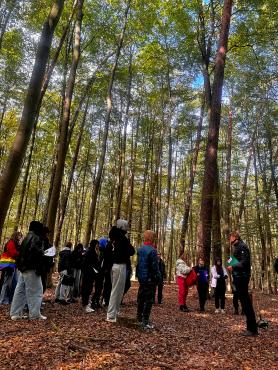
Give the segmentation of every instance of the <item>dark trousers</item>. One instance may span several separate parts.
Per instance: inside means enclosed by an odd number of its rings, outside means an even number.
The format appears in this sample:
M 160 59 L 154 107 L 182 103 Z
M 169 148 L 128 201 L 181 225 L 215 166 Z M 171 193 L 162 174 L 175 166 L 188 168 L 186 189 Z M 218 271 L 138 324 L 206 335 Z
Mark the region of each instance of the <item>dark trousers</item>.
M 163 286 L 164 284 L 162 283 L 160 283 L 156 285 L 155 288 L 155 298 L 156 296 L 156 292 L 157 294 L 157 301 L 160 305 L 162 303 L 163 295 Z
M 199 299 L 200 310 L 202 310 L 203 312 L 207 298 L 208 288 L 208 283 L 202 283 L 198 282 L 197 288 Z
M 143 322 L 144 325 L 148 324 L 151 311 L 154 301 L 156 284 L 151 282 L 151 283 L 140 284 L 139 286 L 137 300 L 137 318 L 139 322 Z
M 111 277 L 111 271 L 104 273 L 104 280 L 103 293 L 103 297 L 105 304 L 105 306 L 108 306 L 109 304 L 110 297 L 112 288 Z
M 240 312 L 239 311 L 239 299 L 238 292 L 235 290 L 233 290 L 233 305 L 236 313 Z M 244 314 L 243 308 L 242 307 L 241 314 Z
M 223 310 L 225 307 L 225 298 L 226 286 L 224 281 L 224 284 L 217 284 L 216 288 L 215 289 L 215 305 L 216 309 L 219 309 L 219 305 Z
M 89 298 L 91 293 L 92 292 L 95 280 L 95 276 L 93 274 L 89 274 L 85 273 L 83 275 L 82 281 L 81 294 L 82 300 L 82 304 L 83 306 L 87 306 L 89 302 Z
M 95 291 L 92 298 L 92 303 L 98 305 L 100 304 L 100 300 L 101 294 L 103 289 L 104 275 L 100 273 L 97 273 L 95 277 Z
M 257 331 L 257 327 L 255 314 L 250 296 L 248 292 L 248 287 L 250 278 L 248 277 L 237 277 L 235 278 L 234 279 L 234 284 L 240 301 L 242 306 L 242 308 L 246 317 L 247 330 L 252 331 L 250 332 L 256 333 Z

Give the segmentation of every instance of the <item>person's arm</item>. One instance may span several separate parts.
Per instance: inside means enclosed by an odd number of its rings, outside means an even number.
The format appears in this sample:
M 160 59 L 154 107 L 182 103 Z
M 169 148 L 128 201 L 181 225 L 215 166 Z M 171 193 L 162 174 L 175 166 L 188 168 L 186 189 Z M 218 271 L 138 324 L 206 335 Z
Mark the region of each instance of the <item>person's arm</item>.
M 157 253 L 155 249 L 153 249 L 150 254 L 151 260 L 151 265 L 152 271 L 154 275 L 156 281 L 158 282 L 162 282 L 162 277 L 159 268 L 157 257 Z
M 184 263 L 184 265 L 180 266 L 180 273 L 183 275 L 188 275 L 192 269 Z

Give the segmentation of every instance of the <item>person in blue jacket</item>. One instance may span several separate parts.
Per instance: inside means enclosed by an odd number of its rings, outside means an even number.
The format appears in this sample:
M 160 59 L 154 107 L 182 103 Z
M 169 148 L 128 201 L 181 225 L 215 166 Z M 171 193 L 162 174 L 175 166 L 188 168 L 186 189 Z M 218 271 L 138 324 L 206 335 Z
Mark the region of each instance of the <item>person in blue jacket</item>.
M 136 268 L 139 285 L 137 300 L 137 318 L 139 322 L 144 330 L 152 329 L 155 327 L 150 324 L 149 320 L 153 303 L 154 303 L 155 291 L 156 285 L 162 281 L 162 278 L 159 269 L 158 261 L 157 256 L 157 252 L 154 246 L 155 233 L 149 229 L 144 232 L 144 244 L 139 248 L 137 253 L 138 255 L 137 270 Z

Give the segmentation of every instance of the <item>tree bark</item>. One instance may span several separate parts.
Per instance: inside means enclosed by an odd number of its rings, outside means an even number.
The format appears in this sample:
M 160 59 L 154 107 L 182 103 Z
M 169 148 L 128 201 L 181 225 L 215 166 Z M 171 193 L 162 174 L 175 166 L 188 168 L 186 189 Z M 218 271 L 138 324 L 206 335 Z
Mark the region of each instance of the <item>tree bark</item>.
M 124 132 L 121 144 L 120 157 L 119 180 L 118 180 L 117 203 L 115 216 L 116 220 L 120 218 L 121 214 L 121 209 L 124 183 L 126 170 L 126 150 L 127 132 L 127 128 L 129 117 L 129 113 L 131 101 L 132 76 L 132 54 L 130 54 L 129 69 L 129 74 L 127 88 L 127 102 L 125 115 L 124 128 Z
M 233 125 L 232 116 L 232 112 L 230 109 L 229 116 L 227 132 L 227 141 L 226 164 L 226 201 L 224 213 L 224 217 L 225 223 L 224 227 L 225 241 L 225 254 L 227 255 L 231 255 L 229 236 L 231 231 L 231 219 L 230 221 L 231 205 L 232 196 L 231 191 L 231 165 L 232 143 L 232 123 Z
M 23 112 L 14 143 L 4 170 L 0 180 L 0 234 L 1 232 L 14 190 L 19 177 L 22 164 L 34 125 L 36 117 L 38 102 L 49 55 L 54 32 L 60 18 L 65 0 L 58 0 L 53 3 L 49 16 L 44 24 L 32 74 L 27 93 L 24 104 Z
M 200 253 L 204 258 L 207 265 L 210 263 L 211 241 L 211 236 L 212 214 L 215 184 L 217 173 L 217 157 L 219 130 L 220 125 L 222 92 L 224 77 L 225 62 L 226 56 L 229 32 L 232 7 L 233 0 L 225 0 L 224 3 L 219 43 L 216 59 L 214 74 L 214 79 L 212 89 L 212 101 L 211 108 L 209 111 L 209 130 L 205 158 L 205 166 L 202 193 L 199 230 L 198 231 L 198 246 Z
M 73 180 L 74 174 L 80 149 L 82 137 L 83 137 L 84 128 L 86 120 L 88 108 L 89 99 L 87 99 L 87 102 L 82 121 L 80 127 L 76 146 L 74 156 L 72 160 L 71 170 L 70 171 L 67 185 L 65 193 L 62 198 L 61 201 L 60 217 L 58 221 L 58 225 L 55 240 L 54 245 L 58 248 L 60 242 L 61 234 L 62 229 L 66 213 L 67 205 Z
M 103 171 L 106 153 L 108 134 L 110 123 L 110 118 L 112 110 L 112 93 L 115 76 L 120 55 L 123 44 L 127 23 L 131 0 L 128 0 L 127 6 L 125 10 L 123 26 L 118 45 L 114 64 L 112 68 L 109 83 L 107 97 L 107 110 L 103 133 L 101 153 L 100 155 L 97 174 L 95 179 L 92 193 L 88 219 L 85 233 L 84 238 L 84 244 L 88 245 L 90 238 L 92 230 L 94 220 L 96 205 L 97 200 L 100 187 L 101 179 Z
M 202 129 L 205 107 L 205 97 L 203 97 L 203 101 L 202 102 L 200 115 L 198 124 L 197 133 L 194 152 L 190 167 L 190 176 L 188 189 L 185 204 L 182 224 L 181 233 L 181 237 L 180 235 L 181 240 L 184 240 L 188 229 L 188 222 L 191 204 L 192 203 L 192 199 L 193 189 L 195 177 L 200 146 L 201 141 L 202 137 Z
M 60 129 L 59 141 L 57 155 L 57 163 L 54 178 L 53 187 L 50 199 L 47 220 L 47 225 L 50 229 L 50 233 L 49 237 L 51 242 L 53 242 L 56 217 L 63 175 L 66 156 L 68 147 L 67 146 L 68 130 L 71 108 L 71 104 L 74 88 L 77 69 L 80 57 L 81 30 L 83 13 L 82 14 L 84 0 L 78 0 L 78 10 L 77 19 L 75 25 L 75 38 L 73 52 L 72 62 L 69 75 L 65 96 L 63 108 L 63 114 Z

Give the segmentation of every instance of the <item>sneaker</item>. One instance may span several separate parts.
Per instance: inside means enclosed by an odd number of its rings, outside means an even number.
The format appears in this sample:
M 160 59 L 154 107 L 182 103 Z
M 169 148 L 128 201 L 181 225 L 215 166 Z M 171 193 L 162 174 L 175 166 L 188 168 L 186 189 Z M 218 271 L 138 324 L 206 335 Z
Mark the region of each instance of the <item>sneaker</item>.
M 13 315 L 12 317 L 11 315 L 11 320 L 15 320 L 13 321 L 17 320 L 28 319 L 28 316 L 26 315 Z
M 216 313 L 220 313 L 220 309 L 216 309 L 215 312 Z
M 258 336 L 258 332 L 254 332 L 247 330 L 245 331 L 240 333 L 240 335 L 245 336 Z
M 40 316 L 32 318 L 29 319 L 31 320 L 45 320 L 48 318 L 46 316 L 40 315 Z
M 225 314 L 225 310 L 223 309 L 221 309 L 221 314 Z
M 87 313 L 91 313 L 96 311 L 95 310 L 89 306 L 87 305 L 85 308 L 85 312 Z
M 116 323 L 117 319 L 116 321 L 116 318 L 108 318 L 107 316 L 106 320 L 107 322 Z
M 143 330 L 153 330 L 155 328 L 153 324 L 149 323 L 146 324 L 142 323 L 142 326 Z

